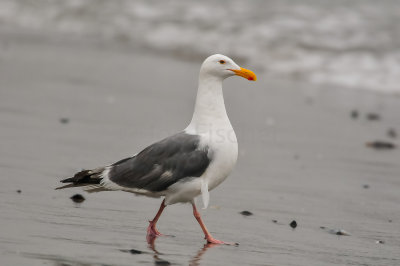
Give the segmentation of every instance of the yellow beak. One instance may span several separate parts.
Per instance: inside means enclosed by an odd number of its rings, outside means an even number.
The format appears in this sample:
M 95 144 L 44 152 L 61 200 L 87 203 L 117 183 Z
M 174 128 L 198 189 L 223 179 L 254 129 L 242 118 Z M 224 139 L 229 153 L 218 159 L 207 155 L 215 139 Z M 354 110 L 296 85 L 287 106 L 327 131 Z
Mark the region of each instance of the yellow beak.
M 233 71 L 236 75 L 240 76 L 249 80 L 256 81 L 257 79 L 256 75 L 250 70 L 244 68 L 240 68 L 240 70 L 230 69 L 229 70 Z

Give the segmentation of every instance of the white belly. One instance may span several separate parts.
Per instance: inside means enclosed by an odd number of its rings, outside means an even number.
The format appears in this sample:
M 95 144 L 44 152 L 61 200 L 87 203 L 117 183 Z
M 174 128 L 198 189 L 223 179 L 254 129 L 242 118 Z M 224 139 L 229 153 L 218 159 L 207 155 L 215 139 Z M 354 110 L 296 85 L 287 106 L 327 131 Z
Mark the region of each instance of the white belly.
M 195 177 L 189 181 L 179 182 L 169 187 L 165 194 L 166 198 L 166 203 L 167 205 L 179 202 L 187 202 L 202 194 L 202 184 L 206 182 L 208 190 L 207 192 L 215 188 L 225 180 L 232 171 L 236 163 L 238 155 L 238 146 L 236 136 L 232 130 L 228 138 L 224 138 L 220 136 L 217 138 L 211 135 L 204 136 L 204 145 L 208 146 L 211 152 L 212 161 L 207 169 L 201 177 Z
M 232 171 L 237 161 L 238 153 L 238 145 L 235 133 L 231 127 L 229 130 L 223 131 L 225 134 L 221 134 L 222 130 L 218 135 L 215 134 L 210 136 L 207 144 L 212 151 L 212 161 L 206 171 L 202 177 L 207 181 L 208 185 L 208 190 L 212 190 L 224 181 Z

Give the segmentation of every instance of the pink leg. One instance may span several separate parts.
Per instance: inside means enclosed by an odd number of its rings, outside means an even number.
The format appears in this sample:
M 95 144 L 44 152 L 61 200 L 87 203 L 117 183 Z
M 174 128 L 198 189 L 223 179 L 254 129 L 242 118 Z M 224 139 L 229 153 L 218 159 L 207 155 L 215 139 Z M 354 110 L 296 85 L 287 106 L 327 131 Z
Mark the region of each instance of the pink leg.
M 205 235 L 205 239 L 206 239 L 208 243 L 215 244 L 236 244 L 234 243 L 227 243 L 213 238 L 209 232 L 208 231 L 204 223 L 201 218 L 200 213 L 198 212 L 194 202 L 192 202 L 193 210 L 194 217 L 195 217 L 203 231 Z
M 163 211 L 166 206 L 165 204 L 165 200 L 163 200 L 161 204 L 160 208 L 156 215 L 152 221 L 149 221 L 149 225 L 147 229 L 147 237 L 151 237 L 163 235 L 157 230 L 156 225 L 156 224 Z

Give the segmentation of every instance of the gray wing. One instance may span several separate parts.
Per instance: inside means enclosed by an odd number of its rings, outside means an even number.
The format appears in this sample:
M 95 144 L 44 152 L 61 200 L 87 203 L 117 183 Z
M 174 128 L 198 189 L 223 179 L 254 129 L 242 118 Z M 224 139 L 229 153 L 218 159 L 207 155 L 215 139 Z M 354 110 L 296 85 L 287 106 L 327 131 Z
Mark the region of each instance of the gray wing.
M 123 187 L 143 189 L 154 192 L 163 191 L 173 184 L 187 177 L 199 177 L 205 172 L 211 161 L 209 149 L 208 147 L 199 148 L 200 137 L 196 135 L 191 135 L 181 132 L 151 145 L 146 148 L 135 156 L 117 162 L 112 165 L 108 174 L 111 181 Z

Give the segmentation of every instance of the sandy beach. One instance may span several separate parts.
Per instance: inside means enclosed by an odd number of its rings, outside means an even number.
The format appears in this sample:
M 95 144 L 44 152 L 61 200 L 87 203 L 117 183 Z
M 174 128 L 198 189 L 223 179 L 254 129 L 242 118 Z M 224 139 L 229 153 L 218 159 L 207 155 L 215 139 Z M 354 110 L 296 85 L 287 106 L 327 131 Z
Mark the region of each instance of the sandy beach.
M 159 206 L 161 200 L 135 196 L 122 192 L 85 193 L 78 189 L 56 191 L 59 181 L 84 168 L 91 168 L 111 163 L 134 154 L 153 142 L 186 127 L 190 120 L 196 95 L 198 72 L 202 60 L 182 60 L 123 45 L 98 43 L 75 39 L 0 32 L 0 167 L 1 175 L 0 198 L 0 265 L 295 265 L 399 265 L 400 227 L 400 149 L 378 150 L 365 146 L 368 141 L 383 140 L 400 145 L 399 139 L 387 137 L 387 132 L 391 127 L 400 133 L 400 96 L 332 87 L 318 87 L 299 82 L 271 79 L 267 71 L 258 71 L 258 82 L 250 83 L 243 79 L 233 78 L 224 82 L 225 103 L 239 142 L 239 160 L 235 171 L 223 184 L 211 192 L 210 208 L 201 211 L 205 221 L 215 237 L 228 241 L 240 242 L 239 246 L 206 246 L 201 231 L 193 217 L 190 205 L 174 205 L 168 207 L 159 222 L 159 231 L 176 237 L 158 237 L 153 248 L 148 246 L 145 239 L 147 223 Z M 76 205 L 69 199 L 76 192 L 87 198 L 82 204 Z M 379 113 L 380 119 L 374 122 L 366 118 L 368 113 Z M 336 230 L 345 230 L 350 236 L 335 235 Z M 240 211 L 252 211 L 252 216 L 241 216 Z M 295 219 L 298 228 L 292 229 L 288 224 Z M 140 250 L 143 254 L 130 254 L 131 249 Z M 358 118 L 351 117 L 352 110 L 357 110 Z M 243 67 L 254 68 L 244 62 Z

